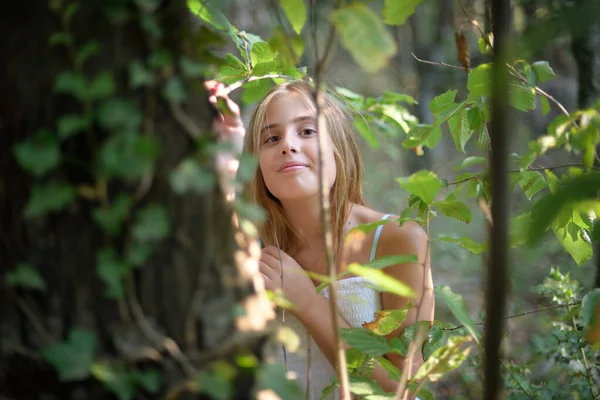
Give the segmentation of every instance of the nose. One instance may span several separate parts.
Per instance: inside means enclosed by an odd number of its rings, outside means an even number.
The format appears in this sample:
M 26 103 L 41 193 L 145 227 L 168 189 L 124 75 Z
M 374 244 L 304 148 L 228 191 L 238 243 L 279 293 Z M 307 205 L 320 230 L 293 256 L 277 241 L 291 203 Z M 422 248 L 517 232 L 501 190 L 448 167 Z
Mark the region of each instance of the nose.
M 286 133 L 285 137 L 284 138 L 281 142 L 282 145 L 281 150 L 282 154 L 285 155 L 289 153 L 294 154 L 298 152 L 298 147 L 297 139 L 296 135 L 290 132 L 291 133 Z

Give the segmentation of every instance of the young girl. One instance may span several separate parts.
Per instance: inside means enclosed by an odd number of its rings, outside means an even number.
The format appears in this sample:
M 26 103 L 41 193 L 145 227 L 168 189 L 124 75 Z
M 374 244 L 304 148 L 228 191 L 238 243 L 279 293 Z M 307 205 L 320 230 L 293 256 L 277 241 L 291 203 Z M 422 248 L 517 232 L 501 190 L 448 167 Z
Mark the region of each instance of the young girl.
M 417 223 L 386 223 L 371 233 L 343 245 L 347 233 L 356 226 L 386 219 L 393 220 L 397 217 L 370 209 L 364 200 L 361 187 L 361 163 L 357 144 L 349 117 L 340 103 L 332 96 L 324 92 L 324 106 L 320 110 L 325 120 L 325 131 L 317 132 L 316 108 L 313 99 L 313 87 L 303 81 L 284 83 L 274 87 L 258 105 L 251 120 L 244 149 L 258 158 L 259 165 L 254 178 L 247 187 L 247 196 L 266 210 L 267 219 L 259 233 L 263 247 L 260 262 L 260 269 L 266 288 L 274 291 L 280 289 L 295 308 L 285 317 L 285 325 L 293 329 L 301 340 L 300 352 L 294 353 L 281 351 L 279 357 L 296 376 L 301 386 L 308 389 L 308 399 L 319 399 L 323 390 L 335 376 L 336 353 L 328 286 L 317 295 L 315 285 L 306 271 L 327 275 L 320 213 L 319 188 L 318 135 L 327 135 L 327 145 L 322 150 L 324 174 L 328 183 L 334 258 L 338 274 L 344 271 L 350 263 L 364 264 L 376 258 L 388 255 L 417 255 L 419 262 L 386 267 L 384 272 L 410 286 L 416 295 L 412 300 L 385 292 L 379 293 L 363 277 L 347 276 L 335 283 L 339 315 L 335 315 L 341 328 L 358 327 L 373 320 L 375 311 L 402 308 L 411 300 L 412 306 L 404 323 L 388 337 L 400 337 L 405 327 L 419 320 L 434 321 L 433 286 L 429 262 L 427 235 Z M 239 107 L 224 95 L 232 113 L 215 120 L 215 130 L 239 143 L 245 132 L 239 114 Z M 377 364 L 371 377 L 387 392 L 396 390 L 398 383 L 390 379 L 385 371 Z M 391 353 L 384 356 L 401 370 L 407 367 L 402 356 Z M 223 87 L 210 81 L 211 100 L 214 104 Z M 220 161 L 233 174 L 236 168 L 235 160 L 230 156 Z M 422 361 L 418 351 L 411 370 L 413 375 Z

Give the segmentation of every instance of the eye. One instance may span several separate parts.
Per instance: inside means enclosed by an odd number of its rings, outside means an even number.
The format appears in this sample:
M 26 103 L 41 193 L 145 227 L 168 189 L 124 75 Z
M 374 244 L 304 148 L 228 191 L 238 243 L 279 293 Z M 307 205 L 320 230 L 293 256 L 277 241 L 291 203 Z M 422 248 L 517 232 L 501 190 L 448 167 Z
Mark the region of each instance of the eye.
M 279 137 L 274 135 L 270 135 L 265 139 L 263 143 L 266 144 L 274 143 L 278 141 L 279 139 Z
M 300 131 L 300 134 L 304 136 L 309 136 L 313 135 L 317 133 L 316 130 L 309 128 L 305 128 Z

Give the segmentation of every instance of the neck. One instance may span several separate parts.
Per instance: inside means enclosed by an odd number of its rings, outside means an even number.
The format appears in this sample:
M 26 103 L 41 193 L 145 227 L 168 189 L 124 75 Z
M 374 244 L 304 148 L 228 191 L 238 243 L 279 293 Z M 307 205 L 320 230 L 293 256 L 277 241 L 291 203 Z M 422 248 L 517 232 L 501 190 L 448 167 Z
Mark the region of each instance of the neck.
M 322 241 L 321 213 L 319 196 L 315 196 L 310 198 L 289 200 L 283 201 L 282 204 L 285 216 L 288 220 L 291 226 L 301 234 L 307 242 L 310 247 L 314 244 Z

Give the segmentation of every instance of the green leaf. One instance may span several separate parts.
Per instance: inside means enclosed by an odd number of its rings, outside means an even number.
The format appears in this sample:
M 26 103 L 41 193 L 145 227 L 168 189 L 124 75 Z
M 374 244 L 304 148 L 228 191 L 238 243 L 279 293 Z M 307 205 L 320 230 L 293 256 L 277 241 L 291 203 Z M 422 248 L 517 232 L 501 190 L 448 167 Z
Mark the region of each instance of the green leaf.
M 57 123 L 58 133 L 59 137 L 63 139 L 68 138 L 78 133 L 88 130 L 92 123 L 91 118 L 85 115 L 77 114 L 67 114 L 61 116 Z
M 385 393 L 379 384 L 374 380 L 367 377 L 364 377 L 352 375 L 349 378 L 349 391 L 356 395 L 363 396 L 367 399 L 372 399 L 371 395 L 375 394 L 379 394 L 383 395 Z
M 394 265 L 405 263 L 415 263 L 419 260 L 416 255 L 405 255 L 389 255 L 380 257 L 368 262 L 363 266 L 378 269 L 382 269 Z
M 377 227 L 382 226 L 389 223 L 395 222 L 397 222 L 389 219 L 383 220 L 381 219 L 371 223 L 363 224 L 357 226 L 351 229 L 348 234 L 349 235 L 354 232 L 359 231 L 365 234 L 366 235 L 377 229 Z
M 104 248 L 97 252 L 96 267 L 96 272 L 99 278 L 104 282 L 107 287 L 104 293 L 106 297 L 114 299 L 117 298 L 123 298 L 125 294 L 124 279 L 129 273 L 131 270 L 131 265 L 119 258 L 114 249 L 110 248 Z
M 171 187 L 175 193 L 181 195 L 189 192 L 193 192 L 197 194 L 202 194 L 206 193 L 213 188 L 216 183 L 215 175 L 201 166 L 198 160 L 190 157 L 183 160 L 172 172 L 170 178 L 170 183 Z
M 116 364 L 112 365 L 107 363 L 102 363 L 96 362 L 90 368 L 92 376 L 103 384 L 105 388 L 114 394 L 118 400 L 130 400 L 134 397 L 135 391 L 135 383 L 125 367 L 121 364 Z
M 572 222 L 561 228 L 553 226 L 553 230 L 558 240 L 561 244 L 565 251 L 567 251 L 579 266 L 591 259 L 593 255 L 592 245 L 583 238 L 581 229 L 577 229 L 575 232 L 576 237 L 573 239 L 573 233 L 569 233 L 569 228 L 571 227 L 576 228 Z
M 259 64 L 263 63 L 267 63 L 273 61 L 276 55 L 271 51 L 269 44 L 265 42 L 257 42 L 252 48 L 251 54 L 252 65 L 256 68 Z M 260 75 L 263 75 L 262 71 L 258 71 Z
M 25 209 L 24 215 L 27 219 L 41 216 L 47 213 L 58 212 L 64 208 L 74 200 L 76 193 L 74 187 L 65 182 L 53 180 L 43 183 L 34 185 L 31 192 L 29 200 Z
M 92 100 L 102 99 L 111 96 L 116 90 L 116 84 L 114 80 L 113 76 L 111 72 L 106 71 L 100 73 L 93 79 L 91 83 L 86 97 Z
M 141 14 L 139 21 L 141 29 L 145 32 L 148 37 L 154 40 L 159 40 L 163 38 L 164 33 L 162 28 L 158 22 L 155 16 L 150 14 Z
M 424 124 L 418 124 L 411 127 L 410 131 L 408 132 L 407 137 L 402 143 L 403 147 L 409 149 L 413 149 L 419 146 L 426 146 L 430 148 L 435 147 L 441 138 L 441 130 L 439 126 L 435 126 Z
M 423 349 L 423 354 L 424 360 L 427 360 L 434 351 L 439 348 L 442 344 L 443 332 L 439 326 L 435 325 L 430 328 L 428 335 L 428 341 L 424 344 Z
M 87 378 L 90 374 L 90 370 L 94 357 L 97 342 L 95 334 L 84 329 L 74 328 L 69 331 L 68 339 L 57 344 L 52 345 L 42 349 L 42 356 L 57 370 L 60 381 L 77 381 Z
M 442 94 L 435 97 L 429 104 L 429 108 L 432 113 L 435 116 L 450 110 L 457 105 L 454 102 L 457 92 L 456 90 L 449 90 Z M 395 2 L 398 4 L 402 4 L 402 2 Z
M 327 400 L 330 395 L 339 387 L 339 385 L 336 378 L 332 377 L 331 379 L 330 377 L 330 385 L 324 388 L 321 394 L 320 400 Z
M 169 234 L 170 226 L 169 217 L 164 207 L 156 204 L 151 204 L 136 212 L 134 225 L 132 229 L 133 233 L 133 237 L 141 242 L 154 242 L 162 240 Z
M 354 126 L 360 135 L 367 143 L 372 148 L 377 148 L 379 145 L 378 139 L 374 134 L 369 125 L 363 118 L 354 118 Z
M 468 77 L 467 89 L 469 90 L 469 97 L 473 98 L 486 96 L 486 97 L 490 95 L 491 87 L 490 88 L 491 76 L 492 64 L 483 64 L 475 68 L 470 71 Z
M 68 3 L 65 8 L 64 11 L 63 15 L 62 15 L 64 23 L 68 25 L 70 22 L 75 13 L 79 8 L 79 4 L 77 3 Z
M 299 385 L 297 381 L 287 379 L 285 367 L 281 365 L 273 363 L 266 362 L 261 364 L 257 374 L 257 390 L 273 390 L 281 399 L 300 400 L 305 400 L 305 395 L 303 390 Z
M 297 62 L 303 54 L 305 49 L 305 45 L 302 36 L 296 35 L 292 35 L 288 38 L 281 27 L 276 27 L 271 38 L 268 42 L 272 52 L 276 54 L 276 59 L 278 63 L 285 67 L 291 67 L 295 66 Z
M 397 367 L 390 361 L 386 358 L 382 356 L 378 357 L 375 357 L 376 362 L 387 372 L 388 376 L 388 378 L 397 381 L 401 380 L 400 379 L 402 374 L 399 368 Z
M 155 160 L 158 156 L 159 149 L 158 144 L 155 139 L 146 136 L 117 134 L 111 136 L 102 146 L 100 150 L 100 162 L 104 173 L 110 176 L 115 176 L 130 180 L 138 179 L 149 173 L 153 170 Z
M 77 52 L 75 58 L 75 64 L 80 67 L 84 64 L 87 59 L 100 52 L 100 44 L 96 41 L 90 41 L 83 45 Z
M 455 115 L 449 119 L 448 123 L 454 142 L 456 146 L 457 150 L 463 152 L 466 144 L 472 135 L 473 131 L 470 127 L 468 115 L 468 111 L 463 109 L 460 113 Z
M 61 154 L 58 141 L 53 133 L 45 128 L 36 133 L 34 137 L 15 145 L 14 150 L 14 154 L 17 161 L 21 167 L 36 177 L 40 177 L 56 168 L 61 163 Z
M 152 253 L 153 248 L 150 243 L 142 243 L 135 241 L 131 241 L 127 249 L 125 257 L 125 261 L 130 264 L 134 266 L 140 266 L 144 264 Z
M 480 107 L 472 107 L 474 108 L 469 108 L 467 111 L 467 116 L 469 123 L 469 127 L 471 130 L 475 130 L 479 129 L 483 122 L 484 117 Z
M 591 241 L 594 243 L 600 243 L 600 216 L 598 216 L 593 225 L 593 227 L 591 231 Z
M 119 193 L 116 197 L 111 205 L 107 208 L 97 208 L 93 209 L 92 214 L 94 220 L 103 230 L 107 235 L 111 236 L 119 234 L 121 229 L 121 225 L 127 216 L 132 205 L 131 197 L 123 193 Z
M 453 314 L 462 325 L 464 325 L 467 330 L 478 343 L 479 340 L 477 331 L 476 331 L 472 321 L 468 314 L 465 302 L 460 294 L 453 293 L 451 289 L 447 286 L 436 286 L 434 290 L 437 296 L 440 298 L 446 303 Z
M 97 110 L 97 115 L 98 121 L 101 127 L 107 130 L 131 133 L 137 133 L 142 121 L 142 114 L 139 109 L 133 101 L 116 98 L 111 98 L 101 103 Z
M 582 301 L 581 315 L 585 329 L 589 329 L 593 327 L 597 322 L 599 315 L 600 309 L 598 308 L 600 305 L 600 289 L 596 288 L 588 292 L 584 297 Z
M 436 239 L 446 242 L 450 242 L 455 243 L 474 254 L 479 254 L 483 252 L 487 251 L 487 243 L 481 243 L 473 241 L 471 238 L 465 237 L 456 238 L 445 235 L 441 235 Z
M 129 74 L 129 85 L 131 89 L 135 89 L 141 87 L 153 86 L 155 78 L 152 72 L 146 68 L 142 62 L 135 60 L 130 63 L 128 72 Z
M 286 16 L 290 22 L 294 30 L 298 34 L 300 34 L 305 23 L 307 17 L 305 1 L 303 0 L 281 0 L 280 3 L 283 9 Z
M 190 78 L 200 78 L 209 73 L 208 71 L 209 65 L 199 63 L 192 59 L 188 57 L 182 56 L 179 60 L 181 70 L 184 76 Z
M 62 32 L 58 32 L 53 34 L 49 37 L 49 44 L 51 47 L 57 45 L 62 44 L 66 46 L 70 44 L 72 42 L 72 38 L 69 34 Z
M 232 31 L 233 27 L 222 12 L 205 0 L 187 0 L 187 5 L 191 12 L 201 18 L 202 20 L 218 30 Z
M 467 223 L 471 222 L 472 216 L 471 210 L 468 206 L 461 202 L 456 200 L 448 200 L 444 201 L 434 201 L 432 204 L 440 210 L 445 216 L 454 218 L 460 221 Z
M 436 196 L 442 185 L 436 174 L 428 170 L 422 170 L 406 178 L 396 178 L 397 181 L 401 187 L 411 194 L 420 197 L 426 204 L 430 204 L 434 201 Z
M 549 65 L 548 61 L 538 61 L 531 65 L 533 69 L 537 75 L 539 82 L 543 83 L 551 79 L 555 78 L 555 74 L 553 70 Z
M 7 271 L 5 283 L 7 287 L 21 287 L 27 289 L 46 291 L 46 284 L 36 268 L 35 268 L 29 264 L 19 264 L 16 269 Z
M 596 199 L 600 193 L 600 172 L 589 172 L 563 180 L 554 192 L 544 197 L 534 204 L 531 214 L 531 224 L 528 237 L 530 243 L 534 243 L 538 241 L 558 216 L 566 209 L 577 203 L 591 199 Z
M 448 372 L 458 368 L 470 353 L 471 347 L 461 350 L 459 346 L 471 340 L 468 336 L 451 336 L 446 345 L 439 348 L 421 366 L 412 379 L 416 380 L 420 380 L 426 377 L 433 382 L 439 380 L 442 376 Z
M 346 350 L 346 366 L 349 374 L 354 374 L 365 362 L 369 357 L 368 355 L 362 353 L 356 348 L 351 347 Z
M 259 101 L 263 98 L 273 85 L 272 81 L 267 79 L 263 79 L 246 83 L 243 87 L 244 91 L 242 95 L 242 101 L 246 104 L 251 104 Z
M 87 81 L 84 75 L 80 73 L 76 73 L 71 71 L 64 71 L 56 78 L 55 87 L 55 92 L 60 93 L 70 94 L 79 100 L 85 100 L 87 96 Z
M 339 34 L 342 45 L 348 50 L 355 61 L 366 71 L 370 73 L 377 72 L 387 65 L 391 57 L 396 54 L 397 49 L 396 44 L 393 38 L 385 28 L 378 16 L 372 10 L 362 3 L 356 2 L 337 9 L 330 14 L 330 19 Z
M 406 306 L 402 308 L 391 310 L 381 310 L 375 312 L 375 320 L 363 324 L 364 327 L 381 336 L 388 335 L 394 331 L 405 321 L 408 311 L 413 306 Z
M 520 173 L 521 176 L 518 182 L 524 193 L 529 201 L 537 193 L 541 190 L 547 187 L 546 178 L 545 180 L 544 175 L 537 171 L 524 171 Z
M 384 336 L 380 336 L 365 328 L 340 328 L 340 335 L 343 341 L 352 347 L 367 355 L 376 357 L 381 356 L 391 351 L 391 349 L 387 342 L 386 338 Z
M 170 101 L 177 103 L 183 102 L 187 97 L 186 91 L 183 82 L 178 76 L 174 76 L 169 78 L 164 87 L 162 93 L 165 98 Z
M 483 157 L 473 156 L 471 156 L 462 161 L 460 165 L 453 167 L 454 170 L 458 170 L 469 167 L 475 165 L 487 162 L 487 158 Z
M 226 400 L 230 399 L 234 392 L 232 383 L 224 377 L 219 375 L 219 374 L 203 371 L 198 374 L 196 379 L 197 385 L 197 392 L 205 394 L 217 400 Z
M 418 400 L 435 400 L 434 395 L 428 390 L 422 387 L 421 387 L 416 395 Z M 415 393 L 415 392 L 420 385 L 416 382 L 412 381 L 409 381 L 407 387 L 408 385 L 408 388 L 411 393 Z
M 157 394 L 159 391 L 163 381 L 162 377 L 161 372 L 155 369 L 149 369 L 145 371 L 140 370 L 136 370 L 131 372 L 131 377 L 133 381 L 142 387 L 142 388 L 150 393 Z
M 415 13 L 415 8 L 420 4 L 422 0 L 407 0 L 403 1 L 393 0 L 385 0 L 384 5 L 382 12 L 384 17 L 384 23 L 391 25 L 403 25 L 410 16 Z
M 515 108 L 521 111 L 525 112 L 536 109 L 535 94 L 535 89 L 519 83 L 509 83 L 509 89 L 508 93 L 509 97 L 509 103 Z
M 415 295 L 411 288 L 402 282 L 390 276 L 384 272 L 373 268 L 365 267 L 355 263 L 353 263 L 348 266 L 348 270 L 352 274 L 366 278 L 374 284 L 375 289 L 396 294 L 402 297 L 414 297 Z
M 544 116 L 548 114 L 551 110 L 548 98 L 544 96 L 540 96 L 540 98 L 542 109 L 542 113 Z

